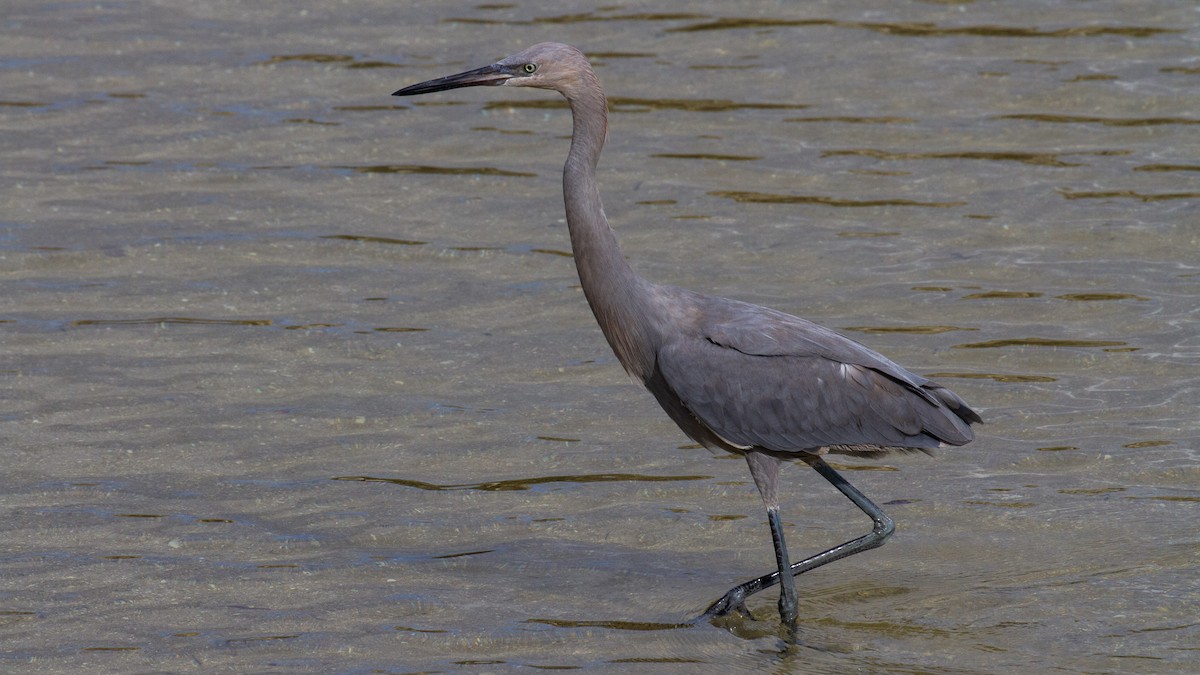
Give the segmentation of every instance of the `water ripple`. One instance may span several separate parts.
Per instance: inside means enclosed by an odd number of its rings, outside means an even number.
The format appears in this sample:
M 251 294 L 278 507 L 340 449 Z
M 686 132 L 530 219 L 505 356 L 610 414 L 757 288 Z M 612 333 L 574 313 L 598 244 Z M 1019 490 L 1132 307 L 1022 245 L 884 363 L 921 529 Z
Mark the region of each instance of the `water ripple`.
M 431 491 L 475 490 L 484 491 L 511 491 L 528 490 L 533 486 L 557 483 L 639 482 L 663 482 L 709 480 L 713 476 L 699 475 L 664 476 L 633 474 L 605 473 L 607 474 L 564 475 L 523 478 L 462 484 L 438 484 L 408 479 L 365 476 L 339 476 L 332 479 L 342 481 L 381 482 Z
M 934 208 L 946 208 L 966 205 L 968 202 L 925 202 L 903 199 L 891 199 L 859 200 L 809 195 L 789 195 L 744 191 L 709 191 L 708 195 L 730 199 L 740 203 L 785 204 L 811 204 L 840 207 L 916 206 Z

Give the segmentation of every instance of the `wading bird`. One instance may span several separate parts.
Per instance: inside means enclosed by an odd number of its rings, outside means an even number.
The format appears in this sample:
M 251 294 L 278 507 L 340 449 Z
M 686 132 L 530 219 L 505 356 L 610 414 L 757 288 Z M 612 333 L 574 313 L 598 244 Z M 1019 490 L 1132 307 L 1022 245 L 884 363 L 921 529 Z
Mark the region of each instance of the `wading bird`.
M 898 365 L 874 351 L 825 327 L 769 308 L 654 283 L 641 278 L 624 259 L 602 207 L 594 173 L 607 133 L 607 100 L 597 77 L 581 51 L 560 43 L 541 43 L 481 68 L 412 85 L 393 94 L 407 96 L 472 86 L 532 87 L 557 91 L 567 99 L 573 116 L 573 134 L 562 177 L 566 217 L 581 287 L 606 339 L 627 372 L 643 384 L 686 435 L 706 447 L 744 455 L 765 504 L 779 570 L 735 587 L 708 608 L 705 617 L 736 611 L 746 613 L 745 597 L 781 582 L 779 609 L 783 624 L 794 629 L 797 610 L 794 576 L 841 558 L 881 545 L 894 529 L 893 520 L 824 461 L 825 453 L 872 456 L 892 451 L 924 451 L 945 445 L 960 446 L 974 439 L 969 425 L 982 419 L 955 393 Z M 872 532 L 794 564 L 790 563 L 779 513 L 777 481 L 781 463 L 797 459 L 807 463 L 874 520 Z

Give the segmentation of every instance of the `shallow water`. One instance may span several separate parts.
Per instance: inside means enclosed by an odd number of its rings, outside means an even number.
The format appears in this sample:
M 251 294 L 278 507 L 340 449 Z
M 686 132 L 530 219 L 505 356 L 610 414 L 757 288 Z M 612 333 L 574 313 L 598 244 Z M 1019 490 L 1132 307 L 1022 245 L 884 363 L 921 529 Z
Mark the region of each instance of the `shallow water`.
M 638 4 L 397 3 L 16 3 L 6 6 L 0 43 L 0 336 L 4 349 L 0 663 L 5 671 L 501 672 L 528 668 L 656 672 L 1194 672 L 1199 665 L 1200 341 L 1196 328 L 1200 301 L 1200 16 L 1192 3 L 691 3 L 685 11 Z M 800 577 L 802 645 L 788 648 L 778 638 L 772 592 L 751 601 L 759 621 L 687 624 L 709 601 L 774 564 L 761 505 L 743 461 L 696 450 L 616 364 L 584 303 L 569 255 L 558 180 L 570 128 L 567 109 L 545 91 L 465 90 L 403 100 L 387 96 L 400 86 L 477 66 L 546 38 L 577 44 L 592 57 L 614 103 L 600 176 L 607 211 L 635 268 L 653 279 L 771 305 L 837 328 L 961 393 L 987 420 L 974 444 L 927 457 L 842 461 L 849 479 L 893 514 L 900 530 L 886 546 Z M 784 513 L 794 557 L 863 533 L 869 523 L 802 465 L 785 470 Z

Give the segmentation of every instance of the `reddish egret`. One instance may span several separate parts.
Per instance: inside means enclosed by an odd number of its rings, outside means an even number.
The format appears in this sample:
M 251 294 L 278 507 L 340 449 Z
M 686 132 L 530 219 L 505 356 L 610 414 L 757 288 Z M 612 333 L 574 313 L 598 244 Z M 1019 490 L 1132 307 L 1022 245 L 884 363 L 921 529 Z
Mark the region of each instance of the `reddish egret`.
M 706 447 L 744 455 L 766 507 L 779 570 L 733 588 L 705 611 L 705 617 L 745 611 L 745 597 L 781 582 L 779 609 L 784 625 L 794 629 L 797 609 L 794 576 L 825 564 L 881 545 L 894 529 L 893 520 L 824 461 L 825 453 L 872 456 L 892 451 L 924 451 L 945 445 L 960 446 L 974 439 L 969 425 L 982 419 L 955 393 L 903 368 L 865 346 L 807 320 L 756 305 L 649 282 L 636 274 L 623 257 L 603 210 L 594 173 L 607 134 L 607 103 L 602 87 L 583 53 L 569 45 L 543 42 L 485 67 L 405 87 L 394 95 L 416 95 L 469 86 L 535 87 L 559 92 L 568 102 L 573 116 L 573 135 L 563 174 L 565 210 L 578 275 L 587 300 L 606 339 L 628 374 L 642 382 L 686 435 Z M 777 479 L 782 462 L 798 459 L 807 463 L 874 520 L 872 532 L 794 564 L 790 564 L 779 514 Z

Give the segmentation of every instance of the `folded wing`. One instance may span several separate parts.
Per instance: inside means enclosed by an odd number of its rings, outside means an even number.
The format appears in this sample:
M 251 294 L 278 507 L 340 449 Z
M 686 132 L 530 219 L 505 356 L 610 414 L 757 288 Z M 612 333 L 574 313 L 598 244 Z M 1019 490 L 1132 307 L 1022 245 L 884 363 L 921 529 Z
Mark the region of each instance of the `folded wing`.
M 656 367 L 663 381 L 687 410 L 719 437 L 736 446 L 763 448 L 781 452 L 808 450 L 825 447 L 850 451 L 904 448 L 921 449 L 965 444 L 974 438 L 968 423 L 980 421 L 979 416 L 951 391 L 906 370 L 876 352 L 833 331 L 790 315 L 739 302 L 718 299 L 721 305 L 705 308 L 701 336 L 675 339 L 659 347 Z

